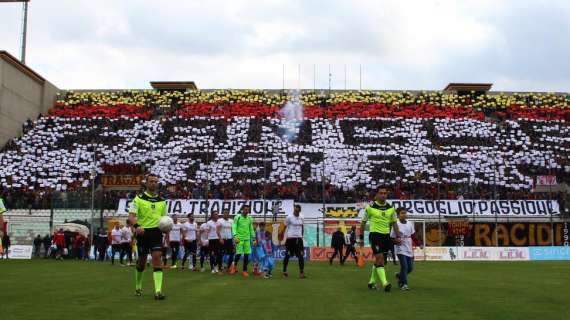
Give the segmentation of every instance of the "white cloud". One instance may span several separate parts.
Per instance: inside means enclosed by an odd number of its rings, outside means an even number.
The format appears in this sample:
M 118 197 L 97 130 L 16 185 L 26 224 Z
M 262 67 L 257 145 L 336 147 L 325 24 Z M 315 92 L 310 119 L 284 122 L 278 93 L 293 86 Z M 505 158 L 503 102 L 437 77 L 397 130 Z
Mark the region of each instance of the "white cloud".
M 348 66 L 348 88 L 358 88 L 358 65 L 363 64 L 363 84 L 366 89 L 440 89 L 449 81 L 494 81 L 496 90 L 512 90 L 567 91 L 570 86 L 568 78 L 570 46 L 566 34 L 570 27 L 570 3 L 562 0 L 556 1 L 375 1 L 371 0 L 351 1 L 196 1 L 74 0 L 38 1 L 30 2 L 30 20 L 27 64 L 61 88 L 146 88 L 150 80 L 195 80 L 200 88 L 280 88 L 282 81 L 282 65 L 286 63 L 286 87 L 297 87 L 297 65 L 302 64 L 302 87 L 313 88 L 313 66 L 317 65 L 317 88 L 328 88 L 328 64 L 333 68 L 332 88 L 344 88 L 344 64 Z M 0 4 L 0 48 L 19 56 L 20 5 Z

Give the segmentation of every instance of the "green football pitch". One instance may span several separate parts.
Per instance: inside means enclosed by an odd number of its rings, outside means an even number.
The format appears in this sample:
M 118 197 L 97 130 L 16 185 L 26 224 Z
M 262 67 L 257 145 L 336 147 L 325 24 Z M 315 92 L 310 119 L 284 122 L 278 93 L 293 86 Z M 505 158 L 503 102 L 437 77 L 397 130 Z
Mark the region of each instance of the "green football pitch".
M 144 273 L 144 297 L 133 296 L 134 268 L 113 266 L 107 263 L 35 260 L 31 261 L 10 261 L 0 260 L 0 319 L 82 319 L 249 319 L 462 319 L 570 319 L 570 262 L 417 262 L 415 271 L 410 275 L 411 291 L 403 292 L 395 288 L 389 293 L 367 290 L 366 285 L 370 271 L 369 266 L 361 269 L 352 264 L 342 266 L 311 262 L 306 267 L 307 279 L 298 279 L 296 261 L 290 266 L 290 278 L 284 280 L 278 270 L 273 279 L 267 280 L 260 278 L 223 275 L 166 269 L 164 288 L 167 300 L 155 302 L 152 297 L 152 276 L 149 270 Z M 390 264 L 388 270 L 392 282 L 396 267 Z

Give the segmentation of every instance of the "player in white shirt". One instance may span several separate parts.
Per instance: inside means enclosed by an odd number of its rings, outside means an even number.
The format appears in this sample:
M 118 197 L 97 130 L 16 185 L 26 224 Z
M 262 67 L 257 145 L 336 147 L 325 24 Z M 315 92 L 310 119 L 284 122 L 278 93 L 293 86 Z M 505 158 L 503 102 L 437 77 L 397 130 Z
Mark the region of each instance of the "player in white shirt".
M 218 219 L 218 211 L 212 211 L 211 215 L 211 219 L 207 222 L 208 238 L 208 245 L 210 256 L 210 264 L 212 268 L 212 273 L 214 274 L 219 272 L 221 268 L 222 264 L 222 256 L 221 245 L 223 244 L 223 240 L 221 236 L 221 225 Z
M 233 266 L 234 255 L 233 232 L 232 234 L 233 219 L 230 218 L 230 213 L 228 209 L 223 209 L 223 215 L 222 219 L 218 219 L 221 226 L 221 236 L 223 240 L 222 251 L 222 259 L 227 256 L 227 266 L 226 270 L 231 270 L 232 264 Z
M 180 252 L 180 246 L 182 235 L 182 224 L 178 222 L 178 219 L 176 215 L 172 216 L 174 223 L 172 229 L 168 234 L 168 238 L 167 243 L 171 250 L 172 269 L 176 269 L 177 267 L 176 263 Z
M 127 256 L 129 266 L 132 265 L 132 238 L 133 234 L 130 226 L 124 226 L 122 225 L 120 229 L 121 229 L 122 235 L 121 242 L 121 246 L 120 261 L 121 265 L 125 265 L 123 263 L 124 256 Z
M 199 231 L 200 239 L 200 264 L 201 272 L 205 272 L 204 266 L 204 262 L 205 258 L 209 256 L 209 250 L 208 243 L 209 245 L 208 236 L 208 226 L 207 222 L 205 222 L 200 225 Z
M 395 228 L 392 229 L 390 235 L 395 244 L 395 252 L 400 262 L 400 272 L 395 274 L 401 290 L 409 290 L 408 283 L 408 274 L 412 272 L 413 268 L 414 255 L 413 252 L 413 242 L 415 239 L 415 232 L 414 223 L 406 220 L 407 216 L 406 208 L 401 207 L 397 209 L 398 219 L 397 223 L 399 232 L 399 238 L 397 237 Z
M 286 228 L 285 232 L 286 240 L 285 247 L 286 245 L 286 254 L 283 263 L 283 276 L 288 278 L 287 268 L 290 256 L 297 256 L 299 264 L 300 278 L 302 279 L 306 278 L 304 271 L 304 247 L 303 243 L 304 227 L 304 217 L 300 214 L 301 210 L 300 205 L 295 205 L 293 215 L 288 216 L 285 220 L 285 224 Z
M 115 253 L 121 253 L 121 249 L 122 231 L 120 227 L 120 224 L 117 222 L 111 232 L 111 262 L 113 266 L 114 264 Z
M 194 220 L 194 217 L 192 213 L 187 215 L 188 221 L 182 225 L 182 229 L 183 241 L 185 250 L 184 255 L 182 261 L 182 268 L 183 270 L 186 261 L 191 254 L 192 256 L 192 261 L 188 268 L 193 271 L 197 270 L 196 269 L 197 242 L 197 237 L 198 229 L 197 224 Z

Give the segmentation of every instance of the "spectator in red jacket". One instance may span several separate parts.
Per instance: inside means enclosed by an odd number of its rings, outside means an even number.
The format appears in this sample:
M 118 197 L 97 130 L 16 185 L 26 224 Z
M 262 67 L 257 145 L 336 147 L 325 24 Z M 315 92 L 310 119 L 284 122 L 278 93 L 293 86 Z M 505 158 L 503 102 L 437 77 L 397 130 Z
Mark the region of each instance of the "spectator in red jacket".
M 55 244 L 57 248 L 56 255 L 56 259 L 63 260 L 64 249 L 66 246 L 65 239 L 65 235 L 62 227 L 54 234 L 54 244 Z
M 73 242 L 73 258 L 81 260 L 83 258 L 83 254 L 85 239 L 81 234 L 78 234 L 74 237 Z

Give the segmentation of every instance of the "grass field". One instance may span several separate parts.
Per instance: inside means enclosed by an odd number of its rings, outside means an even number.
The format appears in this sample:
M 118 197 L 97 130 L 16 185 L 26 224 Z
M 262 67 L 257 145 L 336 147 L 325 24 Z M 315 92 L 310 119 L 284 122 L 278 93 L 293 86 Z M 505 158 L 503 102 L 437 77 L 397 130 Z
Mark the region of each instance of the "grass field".
M 397 289 L 388 294 L 381 291 L 369 291 L 366 287 L 370 268 L 360 269 L 353 265 L 331 267 L 326 263 L 309 263 L 306 271 L 309 278 L 302 281 L 296 277 L 297 265 L 292 263 L 289 279 L 283 279 L 277 271 L 275 279 L 245 278 L 238 276 L 222 276 L 186 271 L 166 270 L 164 290 L 168 300 L 155 302 L 152 298 L 152 276 L 150 270 L 145 273 L 144 285 L 145 297 L 133 297 L 134 273 L 132 268 L 111 266 L 107 263 L 38 260 L 30 261 L 2 261 L 0 263 L 0 319 L 82 319 L 232 319 L 413 319 L 570 319 L 570 262 L 484 262 L 418 262 L 410 280 L 412 291 L 402 292 Z M 390 265 L 388 270 L 392 279 L 395 267 Z

